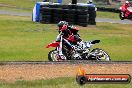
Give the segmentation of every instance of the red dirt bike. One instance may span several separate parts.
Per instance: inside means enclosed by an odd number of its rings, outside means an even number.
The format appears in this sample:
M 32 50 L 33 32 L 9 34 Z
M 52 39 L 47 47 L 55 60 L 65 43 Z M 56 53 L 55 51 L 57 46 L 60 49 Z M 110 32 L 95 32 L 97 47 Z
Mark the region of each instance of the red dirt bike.
M 119 16 L 121 20 L 127 19 L 132 20 L 132 7 L 128 7 L 125 12 L 123 11 L 122 7 L 120 7 L 120 11 Z
M 59 40 L 61 41 L 58 42 L 56 41 L 47 45 L 46 48 L 55 47 L 55 49 L 49 52 L 48 55 L 48 60 L 51 61 L 55 61 L 70 60 L 90 60 L 105 61 L 109 61 L 111 60 L 109 56 L 104 50 L 97 48 L 90 50 L 91 47 L 95 44 L 100 42 L 100 40 L 96 40 L 88 41 L 84 42 L 84 43 L 86 47 L 84 48 L 81 47 L 76 44 L 77 45 L 72 44 L 66 39 L 62 37 L 64 35 L 60 34 L 58 36 L 59 36 Z M 70 47 L 70 51 L 69 49 L 68 47 Z M 57 36 L 57 41 L 58 39 L 58 38 Z

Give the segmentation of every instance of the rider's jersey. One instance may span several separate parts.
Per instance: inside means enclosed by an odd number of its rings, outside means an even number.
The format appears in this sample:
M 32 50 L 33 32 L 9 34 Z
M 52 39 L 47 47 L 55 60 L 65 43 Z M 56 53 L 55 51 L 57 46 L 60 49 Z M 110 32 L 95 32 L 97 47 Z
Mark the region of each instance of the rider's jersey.
M 64 33 L 64 38 L 65 38 L 72 43 L 76 44 L 77 42 L 81 40 L 80 36 L 79 36 L 77 27 L 72 26 L 68 26 L 66 31 Z
M 63 34 L 63 38 L 67 39 L 67 37 L 68 39 L 70 35 L 79 35 L 78 32 L 78 28 L 71 25 L 72 26 L 67 26 L 66 29 L 59 30 L 59 34 L 61 31 Z M 66 26 L 66 25 L 65 24 L 65 26 Z
M 122 9 L 122 11 L 126 11 L 129 6 L 130 8 L 130 4 L 126 5 L 127 4 L 123 4 Z

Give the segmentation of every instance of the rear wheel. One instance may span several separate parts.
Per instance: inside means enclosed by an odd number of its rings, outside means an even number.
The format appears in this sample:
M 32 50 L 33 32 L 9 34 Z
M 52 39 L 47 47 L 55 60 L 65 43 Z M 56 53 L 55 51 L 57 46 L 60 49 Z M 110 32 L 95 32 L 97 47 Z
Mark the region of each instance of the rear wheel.
M 110 57 L 104 50 L 97 48 L 95 50 L 94 48 L 91 52 L 93 56 L 94 55 L 96 58 L 96 60 L 101 61 L 111 61 Z
M 132 13 L 129 17 L 132 22 Z

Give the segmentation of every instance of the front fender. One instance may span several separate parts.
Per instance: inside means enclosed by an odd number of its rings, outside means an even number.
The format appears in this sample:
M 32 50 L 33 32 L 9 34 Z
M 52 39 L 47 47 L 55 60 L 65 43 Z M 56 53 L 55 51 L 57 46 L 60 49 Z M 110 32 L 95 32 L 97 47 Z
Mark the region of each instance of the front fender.
M 49 44 L 45 47 L 47 48 L 54 47 L 59 47 L 60 43 L 61 42 L 54 42 Z

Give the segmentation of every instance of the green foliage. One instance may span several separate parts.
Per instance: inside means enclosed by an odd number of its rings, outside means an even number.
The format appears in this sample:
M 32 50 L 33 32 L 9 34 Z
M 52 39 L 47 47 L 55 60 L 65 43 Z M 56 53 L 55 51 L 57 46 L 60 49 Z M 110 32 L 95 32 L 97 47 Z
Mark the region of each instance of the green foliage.
M 119 13 L 107 12 L 105 12 L 97 11 L 97 17 L 102 18 L 108 18 L 113 19 L 120 20 L 119 17 Z

